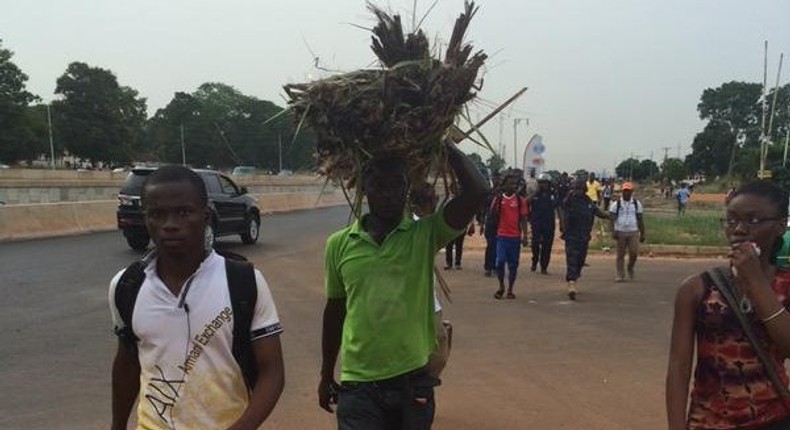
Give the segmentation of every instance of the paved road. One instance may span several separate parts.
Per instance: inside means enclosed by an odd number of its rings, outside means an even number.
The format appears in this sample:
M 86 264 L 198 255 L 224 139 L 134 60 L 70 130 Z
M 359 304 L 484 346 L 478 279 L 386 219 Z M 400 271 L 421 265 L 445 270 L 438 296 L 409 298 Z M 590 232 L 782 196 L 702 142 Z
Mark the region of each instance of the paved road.
M 559 429 L 659 429 L 663 427 L 663 382 L 673 294 L 679 280 L 716 262 L 708 260 L 642 260 L 638 267 L 638 281 L 614 285 L 612 256 L 593 256 L 585 274 L 578 303 L 563 300 L 562 259 L 556 255 L 548 277 L 529 273 L 520 280 L 517 300 L 494 301 L 492 280 L 482 277 L 479 250 L 466 252 L 463 271 L 446 272 L 455 302 L 445 308 L 456 329 L 453 354 L 438 394 L 438 413 L 435 428 L 459 430 L 510 428 Z M 114 347 L 106 301 L 107 282 L 114 272 L 136 258 L 117 232 L 74 237 L 0 244 L 0 343 L 0 429 L 106 429 L 110 400 L 110 363 Z M 246 248 L 235 238 L 223 239 L 223 246 L 246 255 L 263 269 L 271 285 L 286 331 L 283 340 L 286 357 L 286 391 L 265 429 L 334 429 L 333 417 L 318 409 L 315 393 L 320 359 L 320 316 L 323 304 L 322 271 L 323 244 L 327 234 L 345 224 L 348 210 L 336 208 L 268 216 L 263 223 L 263 242 Z

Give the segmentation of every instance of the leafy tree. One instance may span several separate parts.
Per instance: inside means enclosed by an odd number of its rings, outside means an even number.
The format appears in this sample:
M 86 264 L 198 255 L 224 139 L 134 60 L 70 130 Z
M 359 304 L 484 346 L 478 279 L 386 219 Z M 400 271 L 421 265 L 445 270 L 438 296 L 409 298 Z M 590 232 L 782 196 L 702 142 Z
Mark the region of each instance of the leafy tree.
M 639 160 L 635 158 L 628 158 L 620 163 L 616 166 L 615 171 L 618 177 L 625 178 L 632 180 L 642 175 L 640 173 L 641 165 Z
M 0 160 L 7 162 L 13 162 L 33 158 L 37 153 L 38 144 L 35 126 L 35 118 L 31 115 L 28 105 L 39 98 L 26 90 L 26 83 L 28 76 L 20 70 L 16 64 L 12 62 L 13 52 L 2 47 L 2 39 L 0 39 Z
M 747 148 L 759 147 L 761 120 L 761 108 L 758 102 L 762 92 L 761 84 L 732 81 L 717 87 L 704 90 L 697 108 L 702 120 L 709 120 L 703 131 L 696 136 L 692 148 L 692 166 L 712 176 L 725 174 L 731 176 L 736 169 L 740 153 Z
M 647 159 L 641 161 L 635 158 L 629 158 L 616 165 L 615 172 L 618 177 L 625 178 L 635 181 L 642 181 L 651 178 L 659 173 L 659 167 L 653 160 Z
M 166 107 L 157 111 L 151 120 L 147 133 L 146 148 L 160 160 L 170 162 L 181 162 L 181 132 L 183 128 L 187 165 L 225 167 L 233 165 L 253 165 L 270 170 L 279 170 L 280 154 L 282 152 L 283 168 L 297 170 L 311 169 L 315 163 L 313 156 L 315 146 L 311 131 L 302 129 L 296 137 L 293 118 L 288 115 L 282 115 L 273 120 L 268 121 L 282 112 L 282 108 L 270 102 L 245 95 L 231 86 L 220 83 L 204 83 L 193 94 L 177 93 Z
M 116 162 L 129 160 L 139 149 L 139 143 L 146 119 L 146 102 L 144 98 L 140 98 L 137 91 L 129 87 L 119 85 L 116 77 L 111 71 L 74 61 L 67 68 L 66 72 L 58 78 L 55 93 L 62 96 L 61 100 L 53 102 L 52 113 L 58 139 L 71 154 L 92 161 Z
M 639 175 L 634 177 L 633 179 L 638 181 L 642 181 L 650 178 L 655 176 L 659 174 L 659 167 L 653 160 L 649 159 L 645 159 L 640 162 L 638 171 Z
M 686 178 L 688 174 L 685 163 L 681 160 L 677 158 L 668 158 L 662 163 L 661 168 L 662 177 L 670 181 L 680 181 Z

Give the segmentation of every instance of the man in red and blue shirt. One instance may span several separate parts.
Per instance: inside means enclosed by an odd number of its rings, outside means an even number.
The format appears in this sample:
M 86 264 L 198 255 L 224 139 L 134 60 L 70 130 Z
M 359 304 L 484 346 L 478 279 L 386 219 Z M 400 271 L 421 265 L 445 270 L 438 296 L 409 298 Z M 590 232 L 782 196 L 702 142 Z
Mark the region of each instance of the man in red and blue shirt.
M 506 263 L 508 270 L 508 278 L 507 299 L 515 299 L 513 289 L 517 274 L 521 245 L 528 245 L 528 216 L 529 211 L 526 199 L 517 194 L 517 189 L 520 177 L 510 174 L 504 178 L 502 188 L 503 192 L 494 198 L 490 212 L 497 218 L 496 265 L 499 287 L 494 297 L 500 300 L 505 293 L 505 287 L 504 280 Z

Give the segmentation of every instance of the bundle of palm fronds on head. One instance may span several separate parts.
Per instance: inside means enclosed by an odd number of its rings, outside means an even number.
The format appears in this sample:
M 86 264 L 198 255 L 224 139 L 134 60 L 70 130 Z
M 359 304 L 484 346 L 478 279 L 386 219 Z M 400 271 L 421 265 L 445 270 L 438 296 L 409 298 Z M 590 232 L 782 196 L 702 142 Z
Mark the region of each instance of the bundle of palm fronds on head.
M 285 89 L 299 126 L 310 126 L 317 138 L 317 158 L 320 172 L 337 184 L 352 186 L 368 160 L 374 157 L 389 156 L 403 157 L 410 162 L 410 179 L 415 182 L 423 181 L 431 169 L 442 171 L 445 158 L 445 138 L 465 103 L 473 99 L 477 75 L 487 56 L 481 51 L 473 52 L 473 47 L 463 41 L 468 26 L 477 9 L 473 2 L 466 2 L 464 11 L 457 20 L 443 59 L 433 58 L 428 40 L 421 29 L 404 35 L 400 15 L 391 15 L 372 5 L 367 5 L 378 21 L 372 31 L 372 48 L 381 63 L 381 68 L 355 71 L 308 83 L 286 85 Z

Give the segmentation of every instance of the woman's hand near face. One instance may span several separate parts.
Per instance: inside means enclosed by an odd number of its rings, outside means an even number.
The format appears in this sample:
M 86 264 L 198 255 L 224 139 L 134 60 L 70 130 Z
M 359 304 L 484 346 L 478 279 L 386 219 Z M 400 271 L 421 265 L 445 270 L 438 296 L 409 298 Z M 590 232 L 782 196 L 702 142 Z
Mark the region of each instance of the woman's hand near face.
M 744 242 L 734 245 L 728 254 L 733 273 L 737 280 L 746 288 L 763 287 L 770 284 L 770 280 L 766 275 L 763 269 L 760 258 L 761 251 L 757 245 L 752 242 Z

